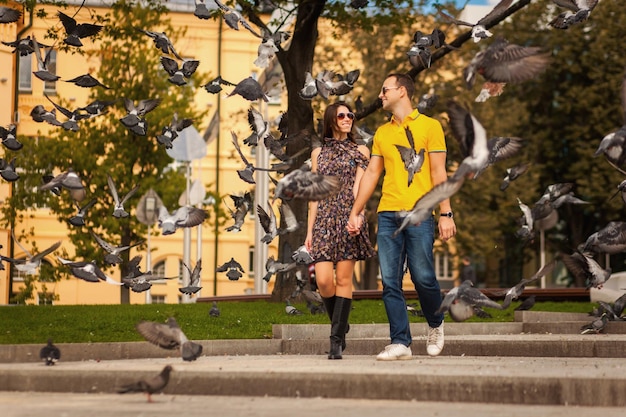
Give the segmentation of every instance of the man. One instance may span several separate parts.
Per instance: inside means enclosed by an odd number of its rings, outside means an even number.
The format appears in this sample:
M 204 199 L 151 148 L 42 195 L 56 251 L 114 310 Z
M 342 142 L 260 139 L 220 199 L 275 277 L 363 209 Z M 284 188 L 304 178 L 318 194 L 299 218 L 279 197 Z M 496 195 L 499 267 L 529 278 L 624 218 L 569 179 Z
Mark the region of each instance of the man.
M 467 280 L 471 281 L 473 286 L 477 286 L 477 280 L 475 271 L 474 267 L 471 262 L 470 258 L 465 255 L 462 259 L 462 267 L 460 277 L 460 283 L 461 283 Z
M 429 326 L 427 349 L 428 355 L 437 356 L 442 351 L 444 343 L 443 314 L 435 314 L 441 303 L 441 294 L 434 268 L 433 252 L 435 221 L 433 216 L 419 225 L 406 227 L 396 238 L 391 237 L 403 220 L 397 215 L 400 210 L 410 210 L 418 199 L 436 185 L 447 180 L 445 138 L 440 122 L 421 114 L 413 108 L 411 100 L 415 89 L 413 80 L 405 74 L 391 74 L 385 80 L 379 95 L 383 109 L 392 113 L 391 120 L 379 128 L 374 136 L 370 162 L 362 178 L 349 219 L 348 228 L 350 233 L 358 233 L 362 220 L 359 214 L 372 194 L 384 170 L 381 200 L 378 207 L 378 227 L 377 240 L 383 287 L 383 300 L 389 321 L 391 343 L 377 356 L 377 360 L 402 360 L 411 359 L 412 353 L 410 346 L 412 341 L 402 284 L 405 261 L 408 268 Z M 415 152 L 425 149 L 423 165 L 409 184 L 407 170 L 396 145 L 407 147 L 408 143 L 405 127 L 409 127 L 413 136 Z M 439 205 L 440 216 L 438 221 L 439 237 L 445 241 L 457 234 L 449 200 L 444 200 Z

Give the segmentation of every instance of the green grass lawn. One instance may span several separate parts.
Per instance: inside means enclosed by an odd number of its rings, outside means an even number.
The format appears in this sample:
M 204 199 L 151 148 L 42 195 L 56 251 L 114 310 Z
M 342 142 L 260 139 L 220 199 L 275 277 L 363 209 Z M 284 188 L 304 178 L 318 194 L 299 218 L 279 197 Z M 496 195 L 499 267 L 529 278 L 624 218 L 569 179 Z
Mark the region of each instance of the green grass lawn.
M 284 304 L 265 301 L 241 302 L 229 301 L 218 303 L 222 316 L 215 318 L 208 315 L 211 304 L 92 305 L 62 306 L 0 306 L 0 344 L 44 343 L 49 337 L 59 343 L 114 342 L 137 341 L 144 340 L 133 327 L 138 321 L 145 320 L 163 322 L 170 316 L 174 316 L 188 337 L 197 340 L 220 339 L 256 339 L 272 337 L 272 324 L 329 324 L 327 315 L 311 315 L 304 304 L 293 304 L 305 313 L 299 317 L 285 314 Z M 353 302 L 353 309 L 349 321 L 354 324 L 387 322 L 382 300 L 359 300 Z M 588 313 L 594 304 L 586 302 L 537 302 L 533 311 L 579 312 Z M 474 317 L 467 321 L 487 321 L 508 322 L 513 321 L 514 309 L 519 303 L 513 303 L 509 309 L 502 311 L 487 309 L 494 318 L 486 320 Z M 424 322 L 422 317 L 410 316 L 412 322 Z

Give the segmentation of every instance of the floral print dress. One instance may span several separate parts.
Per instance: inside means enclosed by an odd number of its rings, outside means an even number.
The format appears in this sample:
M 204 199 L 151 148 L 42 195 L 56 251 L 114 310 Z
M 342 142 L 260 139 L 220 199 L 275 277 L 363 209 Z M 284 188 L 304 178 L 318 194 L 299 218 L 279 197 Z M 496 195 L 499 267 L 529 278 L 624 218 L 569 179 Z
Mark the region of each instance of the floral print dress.
M 354 185 L 357 167 L 367 168 L 368 158 L 360 152 L 356 144 L 348 139 L 342 140 L 331 138 L 325 138 L 317 161 L 318 165 L 317 173 L 336 176 L 340 179 L 341 187 L 338 193 L 318 202 L 317 212 L 312 232 L 312 249 L 311 254 L 315 262 L 328 261 L 335 263 L 344 260 L 362 260 L 374 256 L 375 252 L 369 239 L 367 224 L 364 220 L 360 234 L 351 237 L 347 230 L 347 225 L 354 200 Z

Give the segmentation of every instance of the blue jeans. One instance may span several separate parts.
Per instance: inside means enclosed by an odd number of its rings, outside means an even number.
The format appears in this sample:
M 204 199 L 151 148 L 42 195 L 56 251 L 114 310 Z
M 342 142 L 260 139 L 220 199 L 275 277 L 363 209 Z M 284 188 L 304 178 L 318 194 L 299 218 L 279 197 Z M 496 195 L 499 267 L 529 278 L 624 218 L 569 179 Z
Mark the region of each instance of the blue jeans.
M 443 322 L 443 314 L 435 314 L 441 303 L 442 299 L 440 287 L 435 275 L 433 250 L 434 238 L 434 220 L 432 216 L 417 226 L 409 226 L 393 239 L 392 235 L 401 224 L 402 219 L 398 217 L 396 212 L 379 212 L 378 217 L 378 230 L 377 235 L 378 253 L 382 277 L 383 289 L 382 296 L 389 322 L 391 343 L 409 346 L 412 340 L 410 330 L 405 298 L 402 289 L 405 261 L 410 272 L 410 276 L 418 295 L 422 310 L 430 327 L 437 327 Z

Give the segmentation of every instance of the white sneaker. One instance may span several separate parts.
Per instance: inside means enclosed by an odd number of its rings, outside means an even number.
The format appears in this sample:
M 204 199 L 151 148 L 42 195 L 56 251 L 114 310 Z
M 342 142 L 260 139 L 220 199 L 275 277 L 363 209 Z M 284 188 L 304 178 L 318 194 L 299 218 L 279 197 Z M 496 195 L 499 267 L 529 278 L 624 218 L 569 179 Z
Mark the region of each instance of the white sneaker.
M 432 356 L 436 356 L 440 354 L 444 346 L 444 326 L 443 321 L 440 326 L 435 328 L 429 328 L 428 336 L 427 341 L 427 351 L 428 355 Z
M 402 344 L 391 344 L 387 345 L 383 351 L 377 355 L 376 359 L 382 361 L 405 360 L 410 360 L 412 357 L 412 352 L 410 348 Z

